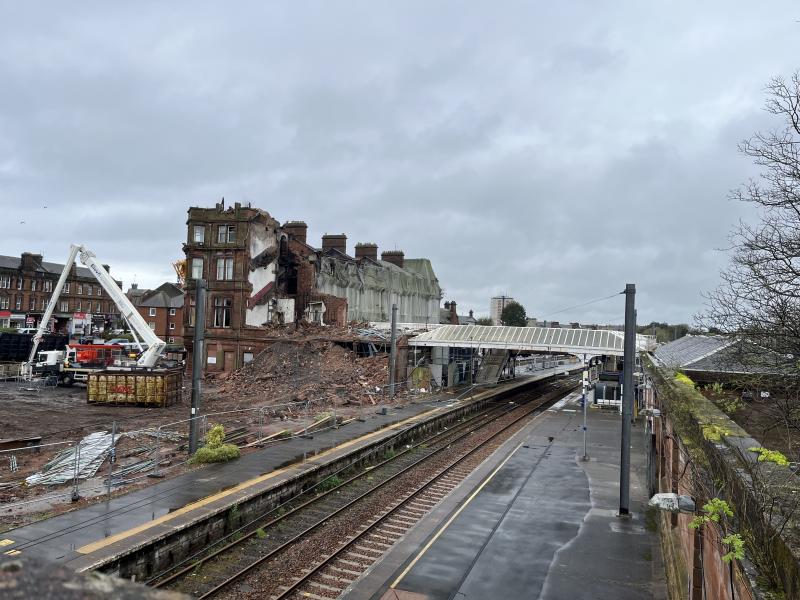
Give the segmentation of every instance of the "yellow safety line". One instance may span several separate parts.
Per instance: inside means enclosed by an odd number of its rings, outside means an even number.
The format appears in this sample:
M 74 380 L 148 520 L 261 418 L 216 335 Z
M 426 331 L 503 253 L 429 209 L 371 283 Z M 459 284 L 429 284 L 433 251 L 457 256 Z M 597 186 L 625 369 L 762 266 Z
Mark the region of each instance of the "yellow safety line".
M 480 485 L 437 532 L 433 537 L 423 548 L 420 552 L 395 580 L 389 587 L 393 590 L 415 565 L 459 515 L 491 480 L 524 443 L 523 441 L 508 455 Z
M 119 533 L 85 545 L 76 550 L 82 554 L 88 554 L 101 549 L 121 540 L 161 524 L 165 523 L 218 500 L 224 498 L 283 473 L 297 466 L 296 464 L 248 480 L 233 487 L 193 502 L 160 517 Z M 388 429 L 395 429 L 410 421 L 433 412 L 443 410 L 437 407 L 431 411 L 426 411 L 413 416 L 381 429 L 369 433 L 357 438 L 348 441 L 314 456 L 313 460 L 306 462 L 315 462 L 329 454 L 379 435 Z

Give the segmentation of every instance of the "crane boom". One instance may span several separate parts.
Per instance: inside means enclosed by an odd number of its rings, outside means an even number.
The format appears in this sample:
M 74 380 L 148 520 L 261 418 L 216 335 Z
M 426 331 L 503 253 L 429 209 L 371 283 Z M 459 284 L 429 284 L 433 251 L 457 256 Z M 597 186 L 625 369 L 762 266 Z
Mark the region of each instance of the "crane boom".
M 131 327 L 149 347 L 140 355 L 137 361 L 137 367 L 150 368 L 154 367 L 165 347 L 166 343 L 158 337 L 148 325 L 103 266 L 97 262 L 95 254 L 81 245 L 72 244 L 70 248 L 70 252 L 64 268 L 51 297 L 33 340 L 33 345 L 27 362 L 23 364 L 22 373 L 25 378 L 30 379 L 32 372 L 32 367 L 37 350 L 62 291 L 71 267 L 77 258 L 87 267 L 119 309 L 121 313 Z

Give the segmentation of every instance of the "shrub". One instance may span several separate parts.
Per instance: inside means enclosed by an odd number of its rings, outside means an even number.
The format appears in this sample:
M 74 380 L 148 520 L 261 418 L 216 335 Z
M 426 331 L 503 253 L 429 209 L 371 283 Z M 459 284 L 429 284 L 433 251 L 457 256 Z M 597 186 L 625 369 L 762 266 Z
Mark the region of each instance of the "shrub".
M 758 462 L 771 462 L 781 466 L 788 466 L 789 462 L 785 455 L 780 452 L 761 447 L 750 447 L 748 450 L 759 454 L 758 458 Z
M 336 475 L 332 475 L 321 482 L 317 487 L 317 492 L 323 492 L 328 491 L 337 487 L 342 484 L 342 480 Z
M 225 435 L 223 426 L 219 424 L 212 427 L 207 433 L 204 439 L 205 443 L 203 447 L 199 448 L 189 462 L 194 464 L 197 463 L 201 464 L 219 462 L 224 462 L 240 457 L 240 450 L 235 444 L 225 444 L 224 439 Z

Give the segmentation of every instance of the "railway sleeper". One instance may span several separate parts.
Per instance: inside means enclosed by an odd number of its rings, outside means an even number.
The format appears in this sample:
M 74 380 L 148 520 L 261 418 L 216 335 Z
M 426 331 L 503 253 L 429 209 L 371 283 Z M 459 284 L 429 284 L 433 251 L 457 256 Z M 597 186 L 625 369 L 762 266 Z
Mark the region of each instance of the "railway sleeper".
M 352 566 L 348 564 L 351 568 L 346 568 L 339 565 L 335 563 L 344 562 L 340 558 L 336 562 L 328 565 L 328 569 L 342 573 L 346 576 L 353 578 L 360 576 L 360 571 L 353 570 Z
M 374 562 L 374 558 L 369 556 L 364 555 L 354 550 L 348 550 L 344 556 L 349 556 L 353 558 L 359 559 L 362 561 L 370 561 Z M 362 563 L 356 561 L 360 568 L 364 568 L 363 567 Z
M 320 571 L 319 573 L 315 574 L 314 578 L 310 580 L 310 584 L 313 585 L 317 584 L 335 588 L 340 591 L 346 588 L 350 584 L 351 580 L 344 580 L 339 576 L 328 574 Z

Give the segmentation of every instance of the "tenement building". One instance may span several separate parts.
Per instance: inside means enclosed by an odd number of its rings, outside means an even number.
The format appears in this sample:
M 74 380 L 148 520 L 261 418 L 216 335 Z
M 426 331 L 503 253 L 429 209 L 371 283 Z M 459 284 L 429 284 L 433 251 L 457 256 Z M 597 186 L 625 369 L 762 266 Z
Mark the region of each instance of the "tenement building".
M 193 307 L 196 279 L 207 279 L 209 289 L 206 323 L 206 363 L 208 369 L 229 371 L 247 362 L 270 342 L 270 324 L 287 324 L 302 320 L 327 325 L 343 325 L 353 321 L 389 321 L 393 304 L 398 305 L 398 323 L 438 324 L 441 289 L 429 260 L 424 258 L 408 259 L 401 250 L 384 251 L 378 259 L 378 246 L 373 243 L 356 243 L 352 257 L 347 252 L 347 238 L 345 234 L 323 235 L 319 249 L 308 243 L 306 222 L 290 221 L 282 225 L 266 211 L 237 203 L 226 208 L 223 201 L 212 208 L 189 207 L 185 251 L 187 270 L 186 289 L 189 307 Z M 185 311 L 184 328 L 188 348 L 193 335 L 194 310 Z
M 42 255 L 25 252 L 20 257 L 0 256 L 0 326 L 21 328 L 38 326 L 57 282 L 64 268 L 63 264 L 44 261 Z M 52 317 L 50 327 L 52 331 L 69 334 L 80 334 L 111 327 L 120 319 L 119 310 L 87 268 L 73 264 Z M 123 283 L 116 281 L 120 288 Z

